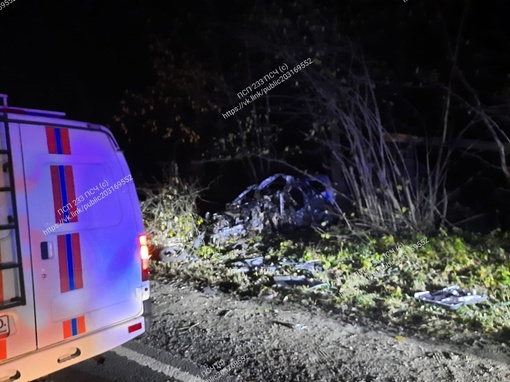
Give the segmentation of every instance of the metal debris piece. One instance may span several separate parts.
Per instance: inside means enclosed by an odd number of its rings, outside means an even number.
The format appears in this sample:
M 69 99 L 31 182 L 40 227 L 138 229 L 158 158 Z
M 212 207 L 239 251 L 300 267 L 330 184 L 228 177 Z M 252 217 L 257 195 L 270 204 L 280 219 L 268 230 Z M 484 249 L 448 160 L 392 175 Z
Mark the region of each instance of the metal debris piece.
M 328 284 L 321 282 L 308 279 L 304 276 L 274 276 L 273 279 L 275 281 L 276 285 L 282 287 L 287 288 L 291 288 L 301 286 L 309 287 L 309 289 L 322 287 Z
M 305 276 L 274 276 L 273 278 L 275 282 L 278 286 L 280 286 L 288 288 L 296 286 L 301 286 L 305 285 L 307 280 Z
M 270 289 L 264 289 L 259 293 L 258 297 L 265 298 L 263 299 L 271 300 L 275 298 L 278 294 L 279 293 L 275 291 Z
M 284 326 L 292 329 L 301 330 L 306 330 L 308 329 L 307 326 L 300 324 L 293 324 L 281 321 L 276 320 L 272 320 L 272 323 Z
M 243 260 L 249 267 L 255 267 L 262 266 L 264 262 L 264 257 L 260 256 L 255 258 Z
M 290 266 L 298 270 L 303 270 L 311 273 L 315 271 L 319 272 L 324 270 L 320 260 L 315 260 L 303 262 L 299 262 L 294 260 L 284 259 L 275 263 L 277 264 L 268 264 L 264 261 L 264 257 L 260 256 L 255 258 L 239 260 L 232 263 L 234 265 L 239 268 L 235 271 L 242 273 L 246 273 L 258 269 L 264 269 L 269 271 L 274 272 L 279 268 L 283 266 Z
M 276 266 L 265 264 L 263 256 L 249 259 L 244 259 L 241 261 L 236 261 L 232 264 L 239 268 L 235 271 L 242 273 L 246 273 L 261 268 L 268 270 L 273 272 L 276 271 Z
M 247 231 L 243 224 L 238 224 L 231 227 L 213 228 L 213 235 L 211 235 L 211 239 L 214 244 L 223 244 L 230 240 L 245 236 L 247 235 Z M 216 219 L 220 214 L 214 214 L 212 219 Z
M 214 291 L 210 286 L 206 286 L 205 288 L 204 286 L 203 293 L 208 296 L 213 294 L 214 292 Z
M 272 323 L 284 326 L 290 328 L 294 328 L 294 325 L 286 322 L 274 320 L 272 320 Z
M 311 291 L 320 289 L 325 290 L 329 290 L 329 284 L 324 282 L 325 283 L 320 283 L 309 288 L 308 290 Z
M 287 231 L 302 227 L 316 227 L 334 223 L 338 220 L 338 214 L 339 210 L 335 200 L 335 194 L 328 176 L 319 175 L 312 178 L 298 178 L 283 174 L 275 174 L 258 184 L 250 186 L 233 201 L 227 205 L 225 212 L 220 214 L 206 215 L 207 219 L 212 221 L 209 236 L 212 242 L 218 244 L 223 244 L 252 232 L 256 233 L 282 231 Z
M 183 327 L 178 328 L 177 330 L 181 332 L 188 331 L 189 331 L 193 328 L 199 325 L 198 321 L 197 323 L 192 323 L 191 325 Z
M 311 272 L 316 271 L 323 271 L 324 269 L 320 261 L 321 260 L 313 260 L 302 263 L 293 260 L 285 259 L 280 263 L 283 265 L 289 265 L 294 267 L 297 269 L 303 269 Z
M 428 291 L 414 293 L 416 299 L 444 307 L 451 310 L 456 310 L 464 305 L 470 304 L 474 304 L 485 301 L 487 298 L 486 291 L 479 295 L 476 290 L 468 291 L 460 288 L 456 285 L 454 285 L 432 293 Z
M 193 249 L 198 250 L 203 243 L 205 238 L 205 232 L 202 232 L 196 237 L 193 243 Z

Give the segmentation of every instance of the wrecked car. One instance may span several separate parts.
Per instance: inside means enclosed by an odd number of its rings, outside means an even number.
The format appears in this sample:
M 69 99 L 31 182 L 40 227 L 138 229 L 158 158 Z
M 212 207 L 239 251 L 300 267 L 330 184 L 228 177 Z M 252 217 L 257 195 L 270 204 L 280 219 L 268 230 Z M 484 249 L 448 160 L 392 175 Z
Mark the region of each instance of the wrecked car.
M 207 215 L 206 218 L 212 220 L 210 235 L 211 240 L 216 243 L 220 243 L 252 233 L 275 232 L 284 232 L 305 227 L 317 227 L 337 223 L 339 210 L 335 200 L 335 194 L 329 178 L 323 175 L 307 178 L 300 178 L 283 174 L 276 174 L 257 184 L 251 185 L 232 202 L 227 205 L 225 211 L 220 214 Z

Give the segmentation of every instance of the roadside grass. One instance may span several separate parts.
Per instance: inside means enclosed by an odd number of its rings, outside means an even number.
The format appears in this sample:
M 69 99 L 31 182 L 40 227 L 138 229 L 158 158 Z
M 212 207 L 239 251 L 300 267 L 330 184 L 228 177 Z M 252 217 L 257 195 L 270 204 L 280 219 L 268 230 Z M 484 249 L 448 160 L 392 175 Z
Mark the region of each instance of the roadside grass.
M 485 235 L 467 234 L 459 231 L 452 234 L 441 232 L 434 237 L 418 236 L 406 239 L 387 236 L 364 241 L 338 234 L 341 232 L 301 233 L 289 236 L 254 237 L 244 241 L 241 249 L 234 243 L 220 247 L 204 244 L 194 252 L 200 260 L 190 262 L 152 263 L 153 277 L 164 282 L 168 280 L 178 280 L 192 283 L 199 287 L 208 286 L 243 296 L 262 296 L 273 295 L 275 299 L 298 301 L 306 305 L 324 303 L 331 304 L 340 310 L 374 318 L 386 323 L 409 326 L 437 337 L 449 337 L 458 332 L 477 332 L 509 338 L 510 328 L 510 234 L 498 231 Z M 235 267 L 228 266 L 229 261 L 243 257 L 248 258 L 263 256 L 268 261 L 286 258 L 301 260 L 320 260 L 325 269 L 321 272 L 313 272 L 313 277 L 329 284 L 326 291 L 310 291 L 304 287 L 289 289 L 274 289 L 272 278 L 275 273 L 265 270 L 261 270 L 248 274 L 237 272 Z M 462 307 L 456 311 L 449 311 L 414 299 L 414 292 L 427 290 L 433 291 L 455 284 L 466 289 L 487 290 L 487 302 Z M 297 275 L 302 273 L 289 267 L 284 274 Z M 419 241 L 426 244 L 420 247 L 411 247 Z
M 177 280 L 194 283 L 198 288 L 207 286 L 243 296 L 268 296 L 277 300 L 290 300 L 309 305 L 331 305 L 343 311 L 378 319 L 382 322 L 411 327 L 435 336 L 448 337 L 455 333 L 468 331 L 497 335 L 502 339 L 510 340 L 510 234 L 496 231 L 488 235 L 480 235 L 456 231 L 452 233 L 441 231 L 432 236 L 396 237 L 390 235 L 365 239 L 351 235 L 339 227 L 331 227 L 327 230 L 306 230 L 289 234 L 259 235 L 230 241 L 219 245 L 196 240 L 204 234 L 204 220 L 197 214 L 197 202 L 200 192 L 193 184 L 168 175 L 164 183 L 155 183 L 139 189 L 144 221 L 153 249 L 168 247 L 184 249 L 187 253 L 199 257 L 196 261 L 164 263 L 155 261 L 151 262 L 153 277 L 162 281 Z M 275 288 L 273 278 L 275 274 L 298 275 L 304 273 L 289 266 L 272 272 L 263 269 L 245 274 L 230 264 L 233 260 L 263 256 L 266 262 L 288 259 L 300 261 L 320 260 L 325 270 L 313 272 L 313 278 L 328 284 L 326 290 L 311 291 L 304 287 L 289 289 Z M 427 290 L 434 291 L 456 284 L 465 289 L 487 290 L 487 302 L 462 307 L 455 312 L 415 300 L 414 292 Z

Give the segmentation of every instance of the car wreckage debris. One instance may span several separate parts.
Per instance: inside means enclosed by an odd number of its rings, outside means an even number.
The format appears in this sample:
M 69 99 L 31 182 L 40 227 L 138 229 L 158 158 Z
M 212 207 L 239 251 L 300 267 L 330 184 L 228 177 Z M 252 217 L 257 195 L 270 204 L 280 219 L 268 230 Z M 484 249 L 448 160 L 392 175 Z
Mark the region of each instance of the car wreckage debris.
M 233 266 L 234 265 L 238 267 L 237 272 L 245 273 L 259 268 L 263 268 L 270 271 L 276 271 L 277 266 L 273 264 L 268 264 L 264 262 L 264 256 L 259 256 L 259 257 L 244 259 L 233 262 Z M 292 267 L 298 270 L 304 270 L 309 272 L 318 271 L 323 271 L 324 269 L 320 261 L 321 260 L 312 260 L 303 262 L 299 262 L 294 260 L 285 259 L 276 262 L 278 266 L 287 266 Z
M 469 304 L 474 304 L 485 301 L 487 297 L 486 293 L 478 294 L 475 290 L 469 291 L 460 288 L 456 285 L 454 285 L 432 293 L 428 291 L 414 293 L 414 298 L 433 304 L 438 305 L 451 310 L 458 310 L 461 306 Z
M 328 284 L 320 281 L 307 279 L 305 276 L 288 276 L 282 275 L 284 276 L 274 276 L 273 278 L 277 286 L 288 288 L 303 286 L 308 287 L 309 290 L 314 290 L 322 288 L 327 288 Z
M 317 271 L 322 271 L 323 269 L 322 265 L 319 260 L 313 260 L 304 262 L 300 262 L 293 260 L 285 259 L 269 264 L 264 262 L 264 257 L 261 256 L 253 258 L 234 261 L 231 264 L 237 267 L 236 271 L 242 273 L 246 273 L 255 271 L 259 269 L 263 269 L 271 272 L 275 272 L 285 266 L 306 272 L 308 276 L 312 276 L 312 272 Z M 308 277 L 303 275 L 299 276 L 276 275 L 272 277 L 276 286 L 287 288 L 291 288 L 299 286 L 308 287 L 309 290 L 312 290 L 328 288 L 328 284 L 320 281 L 312 280 Z
M 339 209 L 335 199 L 335 193 L 327 176 L 320 175 L 312 178 L 299 178 L 283 174 L 276 174 L 257 184 L 251 185 L 237 197 L 234 201 L 227 205 L 223 213 L 206 214 L 206 219 L 212 223 L 209 233 L 210 240 L 216 244 L 222 244 L 251 233 L 276 232 L 283 232 L 306 227 L 316 227 L 333 224 L 338 221 Z

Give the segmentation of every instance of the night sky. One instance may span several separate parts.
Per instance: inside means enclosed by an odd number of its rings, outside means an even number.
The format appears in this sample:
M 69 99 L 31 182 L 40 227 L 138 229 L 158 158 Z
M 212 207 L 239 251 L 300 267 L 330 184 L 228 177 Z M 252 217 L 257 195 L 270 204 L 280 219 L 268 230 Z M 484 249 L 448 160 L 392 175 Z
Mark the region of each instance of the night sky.
M 138 8 L 128 2 L 74 1 L 52 1 L 46 2 L 23 0 L 12 3 L 0 12 L 1 43 L 4 51 L 0 65 L 1 87 L 2 92 L 8 94 L 12 105 L 64 111 L 72 118 L 106 124 L 111 121 L 112 115 L 125 89 L 143 86 L 150 77 L 146 36 L 147 32 L 145 16 L 141 15 Z
M 108 124 L 125 89 L 138 90 L 149 84 L 152 77 L 149 47 L 150 36 L 156 34 L 172 40 L 183 50 L 187 46 L 191 53 L 207 47 L 196 45 L 197 34 L 204 33 L 204 19 L 212 33 L 219 34 L 218 30 L 229 30 L 221 37 L 227 39 L 241 21 L 233 12 L 241 7 L 235 2 L 230 6 L 224 2 L 198 1 L 181 2 L 159 1 L 53 1 L 17 0 L 0 11 L 0 24 L 2 52 L 0 63 L 0 81 L 1 91 L 10 95 L 13 103 L 37 108 L 65 110 L 71 117 Z M 413 70 L 417 67 L 447 70 L 449 64 L 445 54 L 445 32 L 454 36 L 467 1 L 429 1 L 427 6 L 424 1 L 347 1 L 334 7 L 340 15 L 352 18 L 344 27 L 345 33 L 362 42 L 367 54 L 392 74 Z M 474 66 L 468 69 L 484 79 L 474 84 L 484 92 L 490 92 L 502 82 L 509 83 L 510 43 L 510 2 L 498 0 L 489 4 L 481 1 L 471 2 L 461 58 Z M 251 2 L 259 7 L 279 2 Z M 182 25 L 180 30 L 172 25 L 177 19 Z M 434 20 L 438 12 L 442 13 L 443 21 Z M 215 41 L 223 49 L 227 41 Z M 242 13 L 251 7 L 247 1 Z M 236 90 L 243 85 L 231 84 Z M 416 15 L 424 10 L 429 15 Z
M 285 168 L 274 163 L 270 166 L 259 161 L 255 167 L 244 160 L 227 162 L 225 158 L 237 156 L 233 147 L 218 151 L 218 140 L 225 139 L 237 128 L 235 118 L 224 119 L 221 115 L 239 103 L 236 93 L 285 62 L 293 66 L 309 57 L 321 59 L 308 72 L 323 73 L 348 66 L 348 59 L 336 51 L 347 40 L 362 53 L 375 85 L 382 118 L 388 130 L 421 136 L 440 136 L 444 111 L 445 89 L 450 82 L 456 95 L 474 105 L 477 97 L 494 115 L 502 129 L 509 134 L 510 76 L 510 1 L 492 1 L 358 0 L 336 1 L 236 1 L 230 2 L 196 1 L 102 1 L 96 0 L 54 1 L 17 0 L 0 11 L 0 93 L 8 93 L 10 105 L 67 112 L 70 118 L 108 125 L 114 131 L 135 173 L 157 174 L 158 163 L 171 160 L 179 164 L 182 175 L 198 177 L 203 184 L 219 178 L 230 191 L 222 195 L 226 201 L 249 184 Z M 319 150 L 301 138 L 321 113 L 305 99 L 312 94 L 303 72 L 272 91 L 267 99 L 255 101 L 256 109 L 242 110 L 235 116 L 245 120 L 254 112 L 262 118 L 270 109 L 272 135 L 266 132 L 271 141 L 271 155 L 311 172 L 324 172 L 324 158 Z M 459 100 L 450 108 L 451 139 L 471 121 L 466 109 Z M 491 140 L 490 134 L 480 127 L 465 132 L 464 138 Z M 304 156 L 289 159 L 283 155 L 285 147 L 299 145 L 305 152 Z M 496 184 L 508 187 L 499 171 L 491 169 L 490 176 Z M 498 161 L 491 154 L 482 153 L 483 160 L 472 165 L 483 170 L 482 162 Z M 148 117 L 157 121 L 158 129 L 149 132 Z M 190 140 L 189 130 L 201 136 L 199 141 Z M 154 115 L 147 116 L 144 110 L 154 106 Z M 168 129 L 172 131 L 170 139 L 161 139 Z M 221 156 L 222 162 L 208 161 Z M 456 44 L 459 52 L 454 61 Z

